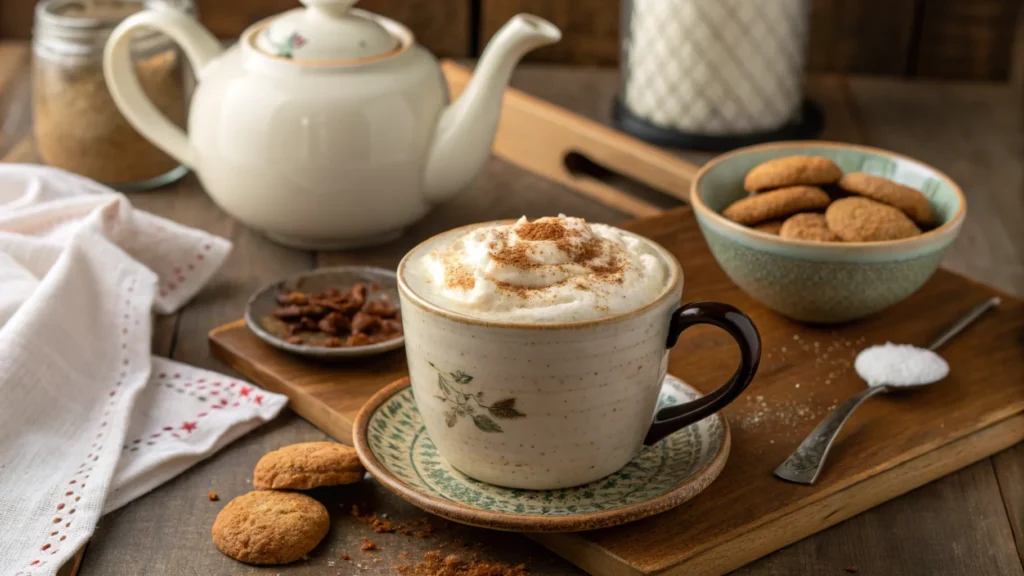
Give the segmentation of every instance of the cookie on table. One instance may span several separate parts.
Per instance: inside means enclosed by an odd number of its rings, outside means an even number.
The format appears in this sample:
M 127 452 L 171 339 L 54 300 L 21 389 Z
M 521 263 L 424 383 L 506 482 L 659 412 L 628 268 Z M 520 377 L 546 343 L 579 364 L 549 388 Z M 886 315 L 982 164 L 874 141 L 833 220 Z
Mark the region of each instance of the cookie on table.
M 885 178 L 861 172 L 854 172 L 843 175 L 838 182 L 838 186 L 848 192 L 862 196 L 898 208 L 918 224 L 928 226 L 934 224 L 935 216 L 928 200 L 920 191 Z
M 842 171 L 836 163 L 830 159 L 819 156 L 795 155 L 775 159 L 763 163 L 756 166 L 747 173 L 744 182 L 744 188 L 749 192 L 758 192 L 777 188 L 801 185 L 823 185 L 835 183 L 843 175 Z
M 329 516 L 324 506 L 314 499 L 300 493 L 271 491 L 254 491 L 233 499 L 218 514 L 212 528 L 212 537 L 216 547 L 224 554 L 243 563 L 262 565 L 286 564 L 300 559 L 316 547 L 329 530 Z
M 820 188 L 809 186 L 793 186 L 759 194 L 741 199 L 733 203 L 722 212 L 723 216 L 737 223 L 750 226 L 775 219 L 784 218 L 796 213 L 823 209 L 830 204 L 830 197 Z
M 824 214 L 828 228 L 843 240 L 850 242 L 862 242 L 896 240 L 919 235 L 921 231 L 915 223 L 899 209 L 864 197 L 853 196 L 832 202 Z
M 783 223 L 778 235 L 783 238 L 824 242 L 840 242 L 840 238 L 828 228 L 824 214 L 816 213 L 801 213 L 790 217 Z
M 333 442 L 310 442 L 290 445 L 268 453 L 259 460 L 254 471 L 253 486 L 262 489 L 276 489 L 307 490 L 317 487 L 356 483 L 364 477 L 365 470 L 353 448 Z
M 774 220 L 771 220 L 752 226 L 753 229 L 773 235 L 778 235 L 785 220 L 781 219 Z

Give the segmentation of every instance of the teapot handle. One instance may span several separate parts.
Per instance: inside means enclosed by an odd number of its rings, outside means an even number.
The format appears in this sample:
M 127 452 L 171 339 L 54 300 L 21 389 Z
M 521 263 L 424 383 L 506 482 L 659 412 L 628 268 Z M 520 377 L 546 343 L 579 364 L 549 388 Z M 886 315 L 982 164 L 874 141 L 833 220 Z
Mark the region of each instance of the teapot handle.
M 219 42 L 193 18 L 173 8 L 145 10 L 130 16 L 114 29 L 105 47 L 103 67 L 107 86 L 120 111 L 139 133 L 187 167 L 195 168 L 197 157 L 186 133 L 162 114 L 146 95 L 136 75 L 131 50 L 131 34 L 139 28 L 155 29 L 167 35 L 181 46 L 193 69 L 197 78 L 201 77 L 202 69 L 222 51 Z

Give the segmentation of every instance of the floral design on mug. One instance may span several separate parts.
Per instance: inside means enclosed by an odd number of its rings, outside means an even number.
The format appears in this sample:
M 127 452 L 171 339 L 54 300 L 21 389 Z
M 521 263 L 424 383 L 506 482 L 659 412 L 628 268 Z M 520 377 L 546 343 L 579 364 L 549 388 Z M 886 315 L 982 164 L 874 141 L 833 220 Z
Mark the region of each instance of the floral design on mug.
M 509 419 L 524 418 L 526 415 L 516 409 L 514 397 L 502 399 L 490 404 L 484 403 L 484 394 L 481 390 L 474 393 L 461 390 L 473 380 L 473 376 L 460 370 L 448 373 L 444 373 L 432 363 L 427 362 L 438 372 L 438 386 L 442 395 L 435 396 L 444 403 L 452 404 L 444 413 L 446 425 L 450 428 L 454 427 L 460 418 L 468 415 L 479 430 L 488 433 L 503 433 L 503 429 L 495 419 Z
M 293 54 L 296 49 L 300 48 L 307 43 L 307 39 L 296 31 L 291 33 L 285 40 L 284 43 L 279 44 L 275 43 L 276 55 L 283 58 L 293 58 Z

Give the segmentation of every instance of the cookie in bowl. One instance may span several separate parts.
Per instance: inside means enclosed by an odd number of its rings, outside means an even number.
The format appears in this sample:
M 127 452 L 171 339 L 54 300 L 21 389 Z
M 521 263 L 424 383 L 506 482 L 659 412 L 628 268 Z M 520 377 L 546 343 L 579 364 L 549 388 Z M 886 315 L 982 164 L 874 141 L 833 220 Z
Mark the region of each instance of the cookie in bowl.
M 799 213 L 785 220 L 780 227 L 778 235 L 782 238 L 823 242 L 836 242 L 841 240 L 839 236 L 828 227 L 825 216 L 817 213 Z

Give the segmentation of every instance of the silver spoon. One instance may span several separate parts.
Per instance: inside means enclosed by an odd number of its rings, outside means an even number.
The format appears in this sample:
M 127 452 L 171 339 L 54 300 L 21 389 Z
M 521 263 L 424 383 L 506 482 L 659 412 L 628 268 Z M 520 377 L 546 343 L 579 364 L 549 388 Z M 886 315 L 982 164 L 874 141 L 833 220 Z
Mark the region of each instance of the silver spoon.
M 817 480 L 829 451 L 842 426 L 859 406 L 872 396 L 891 391 L 892 387 L 883 384 L 872 386 L 842 403 L 818 425 L 793 453 L 774 471 L 774 475 L 784 480 L 802 484 L 811 485 Z M 1000 298 L 994 297 L 975 307 L 948 328 L 929 345 L 928 349 L 934 351 L 947 342 L 986 312 L 1000 303 Z

